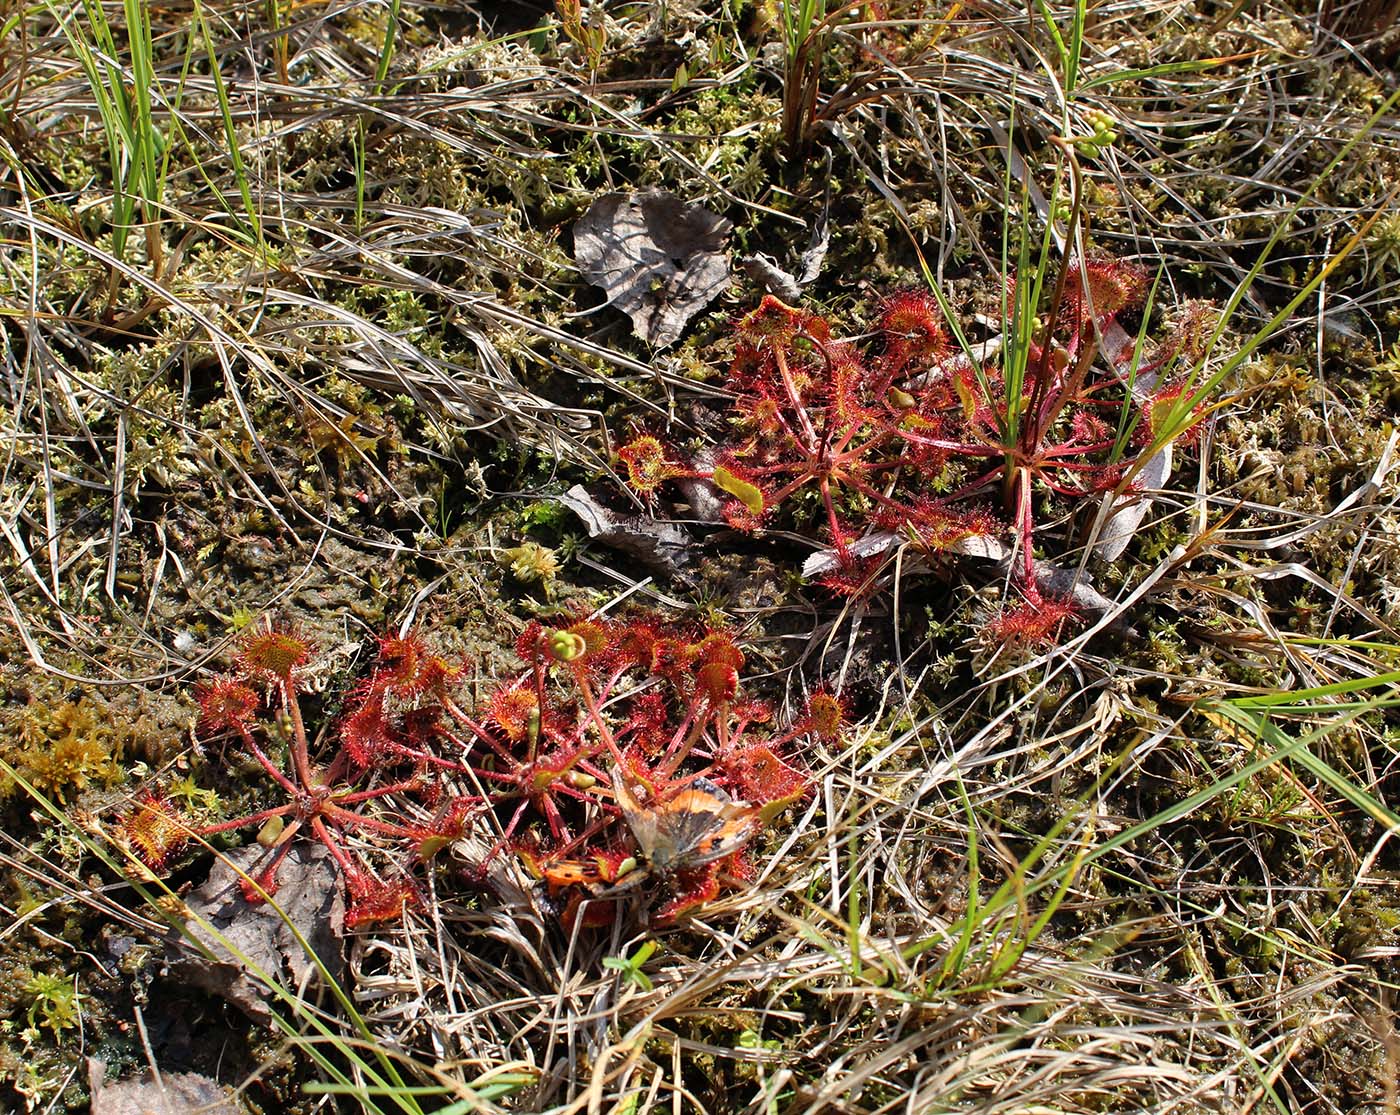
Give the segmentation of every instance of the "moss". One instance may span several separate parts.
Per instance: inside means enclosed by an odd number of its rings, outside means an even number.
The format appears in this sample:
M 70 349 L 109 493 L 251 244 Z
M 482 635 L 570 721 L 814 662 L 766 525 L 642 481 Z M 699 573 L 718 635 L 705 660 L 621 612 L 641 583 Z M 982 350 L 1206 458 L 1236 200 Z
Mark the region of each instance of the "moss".
M 0 710 L 4 733 L 0 741 L 0 754 L 19 776 L 47 798 L 62 802 L 91 787 L 110 787 L 124 776 L 118 761 L 127 750 L 131 737 L 122 725 L 113 723 L 106 708 L 96 699 L 84 696 L 54 704 L 38 697 L 30 697 L 25 703 Z M 17 793 L 20 784 L 7 774 L 0 776 L 0 797 Z
M 772 159 L 780 138 L 781 103 L 777 98 L 745 84 L 728 84 L 700 90 L 686 100 L 668 123 L 667 131 L 692 140 L 686 154 L 693 163 L 704 167 L 708 175 L 738 197 L 754 201 L 770 188 Z M 681 168 L 675 163 L 644 163 L 643 180 L 662 185 L 680 185 Z M 638 146 L 635 153 L 644 160 L 650 156 Z
M 1147 656 L 1152 668 L 1164 673 L 1174 673 L 1181 670 L 1185 659 L 1186 644 L 1178 630 L 1178 623 L 1154 620 L 1150 625 L 1147 637 Z
M 116 990 L 118 999 L 129 1002 L 129 993 L 88 963 L 71 969 L 67 965 L 85 955 L 78 949 L 55 949 L 53 938 L 39 935 L 24 926 L 0 942 L 0 1106 L 9 1110 L 46 1108 L 59 1113 L 82 1110 L 87 1100 L 84 1074 L 73 1074 L 71 1068 L 115 1029 L 110 993 Z M 87 909 L 77 906 L 87 916 L 76 938 L 84 949 L 92 948 L 96 935 Z
M 60 1039 L 65 1030 L 74 1029 L 79 1025 L 79 1011 L 82 1000 L 76 979 L 66 974 L 39 973 L 32 976 L 25 984 L 24 991 L 30 1001 L 27 1016 L 29 1031 L 36 1033 L 41 1029 L 47 1029 L 55 1040 Z

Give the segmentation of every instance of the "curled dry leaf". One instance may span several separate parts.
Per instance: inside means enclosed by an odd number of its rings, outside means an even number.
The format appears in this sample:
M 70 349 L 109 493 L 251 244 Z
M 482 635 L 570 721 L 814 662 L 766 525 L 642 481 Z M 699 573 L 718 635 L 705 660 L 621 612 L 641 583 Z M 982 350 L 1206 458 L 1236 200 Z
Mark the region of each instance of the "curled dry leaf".
M 1037 583 L 1044 592 L 1069 600 L 1079 612 L 1097 619 L 1109 613 L 1114 608 L 1114 601 L 1097 591 L 1083 574 L 1048 562 L 1036 561 L 1033 567 Z M 1003 576 L 1010 572 L 1015 555 L 1011 546 L 990 534 L 976 534 L 957 540 L 947 551 L 951 557 L 969 562 L 994 562 Z M 889 531 L 875 531 L 849 544 L 848 553 L 855 558 L 864 559 L 882 554 L 905 541 L 899 534 Z M 804 578 L 812 580 L 836 571 L 841 567 L 841 558 L 834 549 L 827 548 L 813 553 L 805 560 L 802 571 Z
M 681 476 L 675 482 L 683 495 L 688 507 L 685 517 L 703 523 L 719 524 L 725 521 L 724 507 L 728 497 L 710 478 Z M 716 451 L 707 447 L 696 453 L 694 463 L 698 471 L 712 471 L 718 462 Z
M 582 485 L 576 485 L 558 499 L 583 522 L 591 537 L 608 546 L 626 553 L 650 568 L 668 575 L 678 572 L 688 561 L 689 536 L 676 525 L 640 515 L 621 515 L 598 503 Z
M 830 244 L 829 210 L 830 206 L 830 178 L 828 184 L 822 211 L 813 223 L 810 242 L 800 258 L 796 281 L 798 287 L 806 287 L 818 278 Z
M 972 534 L 953 542 L 948 552 L 959 557 L 991 561 L 1006 561 L 1011 548 L 991 534 Z M 860 559 L 877 556 L 906 541 L 905 537 L 893 531 L 877 530 L 847 545 L 847 551 L 850 556 Z M 825 548 L 807 556 L 802 569 L 804 579 L 815 579 L 841 568 L 841 557 L 834 548 Z
M 1112 503 L 1094 547 L 1095 556 L 1111 563 L 1121 557 L 1150 509 L 1152 500 L 1140 492 L 1134 490 L 1115 497 L 1107 497 Z M 1147 459 L 1138 475 L 1138 481 L 1143 489 L 1159 489 L 1164 486 L 1172 468 L 1172 446 L 1169 441 L 1164 447 Z
M 677 341 L 689 321 L 730 284 L 730 271 L 724 249 L 732 222 L 660 189 L 638 193 L 609 193 L 597 199 L 574 227 L 574 259 L 587 279 L 606 293 L 608 302 L 631 317 L 636 335 L 659 349 Z
M 1092 586 L 1087 574 L 1049 562 L 1036 561 L 1033 568 L 1037 585 L 1045 594 L 1069 601 L 1080 615 L 1097 620 L 1110 613 L 1115 608 L 1115 602 Z M 1122 626 L 1122 618 L 1114 626 Z
M 901 536 L 895 532 L 882 530 L 874 532 L 850 543 L 846 549 L 851 557 L 862 559 L 882 554 L 902 542 Z M 834 548 L 825 548 L 814 552 L 805 559 L 802 570 L 803 578 L 810 580 L 816 579 L 841 568 L 841 557 Z
M 772 257 L 761 253 L 740 258 L 738 262 L 751 280 L 784 302 L 795 303 L 801 298 L 802 289 L 796 277 L 780 267 Z
M 760 253 L 740 258 L 738 262 L 750 279 L 784 302 L 795 303 L 799 300 L 803 289 L 813 283 L 819 275 L 830 244 L 829 212 L 830 206 L 830 186 L 829 179 L 822 210 L 813 222 L 810 242 L 800 258 L 796 274 L 786 271 L 771 257 Z
M 302 943 L 303 939 L 329 971 L 339 979 L 342 963 L 339 940 L 343 933 L 344 905 L 335 863 L 325 847 L 299 843 L 288 853 L 279 870 L 279 884 L 272 903 L 249 904 L 239 887 L 245 876 L 255 874 L 269 852 L 256 844 L 230 852 L 216 860 L 208 880 L 185 899 L 190 915 L 182 932 L 173 931 L 167 942 L 172 973 L 188 983 L 226 998 L 260 1023 L 271 1017 L 264 999 L 270 982 L 299 987 L 314 977 L 317 965 Z
M 1098 539 L 1094 546 L 1094 555 L 1111 563 L 1121 557 L 1151 507 L 1152 499 L 1135 492 L 1129 492 L 1112 499 Z M 1168 443 L 1146 461 L 1138 477 L 1140 488 L 1158 489 L 1164 486 L 1172 465 L 1172 444 Z M 1105 330 L 1105 347 L 1111 352 L 1132 354 L 1133 340 L 1116 321 Z M 1140 405 L 1149 399 L 1160 378 L 1155 372 L 1146 372 L 1134 376 L 1131 383 L 1132 396 Z M 1131 359 L 1113 362 L 1114 371 L 1127 384 L 1126 371 Z

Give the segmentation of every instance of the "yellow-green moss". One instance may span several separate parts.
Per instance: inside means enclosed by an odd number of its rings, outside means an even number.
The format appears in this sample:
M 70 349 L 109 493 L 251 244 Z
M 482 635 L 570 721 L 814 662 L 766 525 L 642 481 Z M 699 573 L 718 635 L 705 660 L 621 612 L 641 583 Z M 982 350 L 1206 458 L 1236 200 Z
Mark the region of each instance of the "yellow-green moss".
M 0 756 L 16 774 L 41 794 L 61 804 L 71 801 L 88 789 L 112 787 L 126 776 L 121 760 L 159 761 L 179 740 L 179 709 L 158 710 L 154 701 L 132 691 L 73 693 L 64 685 L 41 675 L 25 677 L 15 668 L 16 681 L 6 689 L 0 676 Z M 22 792 L 18 783 L 8 775 L 0 773 L 0 799 Z
M 0 744 L 0 754 L 28 784 L 47 797 L 63 801 L 93 785 L 110 787 L 123 777 L 117 761 L 125 750 L 126 736 L 94 702 L 85 697 L 52 705 L 33 697 L 19 710 L 7 709 L 3 715 L 7 730 Z M 15 779 L 0 773 L 0 795 L 10 795 L 19 788 Z

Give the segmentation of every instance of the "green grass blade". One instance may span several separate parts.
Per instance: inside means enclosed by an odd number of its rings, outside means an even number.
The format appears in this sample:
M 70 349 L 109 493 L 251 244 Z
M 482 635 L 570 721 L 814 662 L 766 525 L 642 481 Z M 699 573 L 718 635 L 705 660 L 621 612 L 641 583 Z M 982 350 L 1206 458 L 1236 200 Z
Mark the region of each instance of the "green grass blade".
M 1295 740 L 1267 719 L 1267 715 L 1240 708 L 1232 701 L 1212 701 L 1205 706 L 1249 733 L 1256 739 L 1278 752 L 1289 751 L 1289 757 L 1360 810 L 1382 825 L 1393 830 L 1400 830 L 1400 815 L 1376 799 L 1313 752 L 1305 740 Z M 1348 715 L 1357 715 L 1378 708 L 1378 702 L 1366 702 L 1348 710 Z
M 1196 74 L 1223 65 L 1256 57 L 1260 52 L 1248 52 L 1240 54 L 1176 62 L 1123 70 L 1090 78 L 1078 85 L 1076 92 L 1084 92 L 1123 82 L 1132 82 L 1170 76 Z
M 193 9 L 202 44 L 208 61 L 232 168 L 243 204 L 243 209 L 265 260 L 266 248 L 260 214 L 252 196 L 251 186 L 234 121 L 227 88 L 208 27 L 201 0 L 194 0 Z
M 1344 694 L 1361 692 L 1380 687 L 1392 687 L 1400 685 L 1400 670 L 1363 678 L 1357 678 L 1302 690 L 1232 698 L 1228 704 L 1241 709 L 1293 705 L 1298 702 Z M 1330 706 L 1317 706 L 1319 710 Z

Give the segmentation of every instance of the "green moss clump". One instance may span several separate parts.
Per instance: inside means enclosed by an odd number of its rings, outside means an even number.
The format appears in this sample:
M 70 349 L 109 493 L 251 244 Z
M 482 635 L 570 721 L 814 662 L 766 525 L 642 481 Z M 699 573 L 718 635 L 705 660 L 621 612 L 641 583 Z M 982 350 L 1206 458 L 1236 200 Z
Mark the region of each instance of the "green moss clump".
M 88 790 L 112 787 L 125 779 L 124 761 L 160 762 L 179 741 L 179 727 L 189 716 L 184 705 L 127 689 L 74 691 L 68 684 L 15 664 L 0 670 L 0 758 L 26 783 L 50 800 L 67 804 Z M 0 801 L 23 793 L 20 783 L 8 773 L 0 772 Z
M 61 802 L 91 786 L 112 786 L 123 777 L 118 761 L 126 748 L 126 735 L 91 698 L 85 697 L 53 704 L 32 697 L 22 707 L 6 709 L 0 715 L 5 730 L 0 742 L 0 754 L 19 776 L 45 796 Z M 19 783 L 8 774 L 0 774 L 0 796 L 9 796 L 17 790 Z

